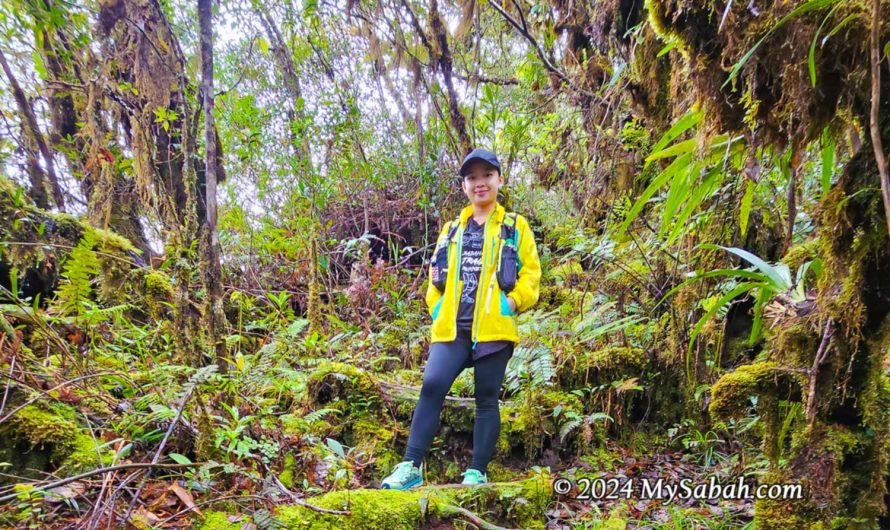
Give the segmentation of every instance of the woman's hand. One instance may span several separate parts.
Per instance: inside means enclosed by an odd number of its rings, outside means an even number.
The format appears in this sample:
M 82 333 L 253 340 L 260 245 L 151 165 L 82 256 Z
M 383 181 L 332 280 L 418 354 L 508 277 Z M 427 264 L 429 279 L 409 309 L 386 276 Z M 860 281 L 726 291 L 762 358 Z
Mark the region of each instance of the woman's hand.
M 515 314 L 517 305 L 515 301 L 512 297 L 508 296 L 507 301 L 511 309 L 511 312 Z

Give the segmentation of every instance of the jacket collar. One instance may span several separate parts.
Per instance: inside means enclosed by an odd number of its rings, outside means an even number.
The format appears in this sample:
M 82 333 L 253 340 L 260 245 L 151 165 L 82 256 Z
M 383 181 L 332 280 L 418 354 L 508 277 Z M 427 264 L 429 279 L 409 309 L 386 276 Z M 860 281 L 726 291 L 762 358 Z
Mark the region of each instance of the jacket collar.
M 504 207 L 496 200 L 494 210 L 491 214 L 491 220 L 496 223 L 500 223 L 502 222 L 506 212 Z M 472 203 L 462 209 L 460 216 L 461 227 L 465 227 L 469 219 L 473 215 L 474 209 Z

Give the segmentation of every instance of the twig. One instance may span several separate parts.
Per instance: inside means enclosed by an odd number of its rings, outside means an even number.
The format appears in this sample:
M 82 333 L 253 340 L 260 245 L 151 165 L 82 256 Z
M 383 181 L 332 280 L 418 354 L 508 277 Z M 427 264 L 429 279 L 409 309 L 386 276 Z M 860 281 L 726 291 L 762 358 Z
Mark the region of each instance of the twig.
M 41 486 L 35 486 L 34 490 L 44 490 L 53 489 L 74 482 L 97 475 L 128 469 L 143 469 L 150 468 L 177 469 L 192 467 L 203 465 L 203 463 L 178 464 L 129 463 L 95 469 L 81 474 L 69 477 L 45 484 Z M 19 493 L 8 494 L 0 497 L 0 503 L 18 498 Z
M 283 493 L 294 503 L 312 510 L 322 513 L 334 515 L 351 515 L 350 511 L 333 510 L 313 505 L 308 503 L 296 496 L 296 494 L 290 491 L 278 478 L 275 474 L 271 472 L 265 464 L 261 465 L 265 471 L 272 479 L 278 489 Z
M 562 81 L 574 89 L 585 95 L 594 99 L 601 103 L 606 102 L 602 97 L 592 92 L 580 88 L 574 85 L 567 75 L 558 68 L 549 60 L 538 42 L 528 31 L 523 19 L 522 24 L 509 15 L 500 4 L 493 0 L 488 0 L 490 5 L 496 10 L 526 39 L 535 49 L 545 68 L 557 76 Z
M 488 522 L 482 519 L 471 511 L 459 506 L 448 504 L 443 504 L 442 508 L 447 511 L 459 513 L 470 520 L 473 524 L 485 530 L 510 530 L 508 529 Z
M 14 379 L 13 375 L 14 373 L 16 360 L 16 356 L 13 355 L 10 365 L 10 371 L 7 382 L 5 388 L 2 403 L 0 403 L 0 411 L 1 413 L 5 408 L 6 403 L 11 382 L 9 381 Z
M 255 36 L 251 39 L 247 53 L 247 57 L 245 60 L 245 64 L 243 65 L 238 77 L 232 86 L 226 89 L 219 91 L 214 94 L 214 98 L 224 95 L 236 89 L 243 79 L 247 66 L 251 61 L 253 53 L 253 48 L 254 44 L 258 38 L 258 36 Z
M 165 518 L 156 523 L 155 527 L 163 527 L 166 523 L 186 514 L 199 507 L 228 500 L 239 499 L 255 499 L 264 500 L 264 497 L 255 495 L 229 495 L 227 496 L 219 497 L 199 502 L 187 508 Z
M 6 241 L 0 241 L 0 245 L 38 246 L 42 247 L 46 246 L 51 247 L 69 249 L 74 249 L 77 247 L 70 245 L 58 244 L 54 243 L 32 242 Z M 140 267 L 137 263 L 128 259 L 99 251 L 93 250 L 94 254 L 118 260 L 134 267 Z
M 151 463 L 156 464 L 159 460 L 168 440 L 173 430 L 178 423 L 185 407 L 196 387 L 197 383 L 191 385 L 178 408 L 177 412 L 174 418 L 171 422 L 161 442 L 152 459 Z M 139 496 L 144 488 L 146 477 L 143 477 L 135 493 L 134 494 L 124 518 L 124 521 L 129 521 L 132 512 L 138 500 Z
M 807 398 L 806 413 L 808 424 L 812 424 L 815 418 L 816 387 L 819 369 L 827 356 L 829 349 L 829 344 L 834 331 L 833 320 L 830 316 L 826 321 L 823 331 L 823 336 L 814 359 L 813 365 L 809 372 L 809 393 Z

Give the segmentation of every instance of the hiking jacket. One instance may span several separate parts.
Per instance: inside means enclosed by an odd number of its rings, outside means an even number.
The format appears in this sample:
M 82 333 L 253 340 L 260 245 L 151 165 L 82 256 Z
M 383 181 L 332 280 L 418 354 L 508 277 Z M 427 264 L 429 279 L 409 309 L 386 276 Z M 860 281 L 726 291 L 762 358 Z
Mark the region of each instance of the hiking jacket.
M 502 292 L 496 279 L 496 273 L 503 241 L 499 236 L 506 211 L 500 203 L 496 203 L 485 222 L 483 235 L 482 266 L 475 300 L 473 326 L 471 332 L 472 341 L 477 342 L 504 340 L 519 343 L 516 315 L 534 306 L 538 302 L 541 268 L 534 236 L 526 219 L 520 215 L 516 216 L 518 271 L 516 285 L 509 293 Z M 463 285 L 459 269 L 463 234 L 469 219 L 473 214 L 473 206 L 469 205 L 461 211 L 459 226 L 448 244 L 448 268 L 444 294 L 429 281 L 426 294 L 426 303 L 433 322 L 431 329 L 431 342 L 446 342 L 455 340 L 458 303 Z M 447 239 L 450 223 L 445 223 L 439 235 L 436 248 Z M 515 300 L 517 307 L 515 312 L 511 311 L 507 298 L 508 294 Z M 431 278 L 433 273 L 431 263 L 429 272 Z

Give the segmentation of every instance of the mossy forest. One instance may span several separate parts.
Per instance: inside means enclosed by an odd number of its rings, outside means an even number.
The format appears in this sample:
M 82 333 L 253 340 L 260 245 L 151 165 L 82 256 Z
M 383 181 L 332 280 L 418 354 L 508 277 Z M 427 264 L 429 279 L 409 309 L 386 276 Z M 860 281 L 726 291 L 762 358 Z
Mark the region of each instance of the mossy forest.
M 881 529 L 890 524 L 890 1 L 872 0 L 345 0 L 3 0 L 0 21 L 0 527 L 53 529 L 611 529 Z M 496 439 L 484 482 L 460 482 L 477 451 L 477 367 L 462 370 L 448 389 L 417 487 L 386 488 L 381 481 L 404 461 L 415 410 L 419 410 L 437 319 L 454 331 L 455 301 L 430 307 L 434 259 L 446 226 L 466 211 L 466 228 L 484 223 L 483 268 L 494 265 L 487 218 L 478 212 L 513 212 L 539 262 L 539 290 L 496 295 L 476 312 L 519 330 L 496 399 Z M 477 147 L 497 154 L 499 186 L 480 211 L 487 189 L 469 189 L 461 165 Z

